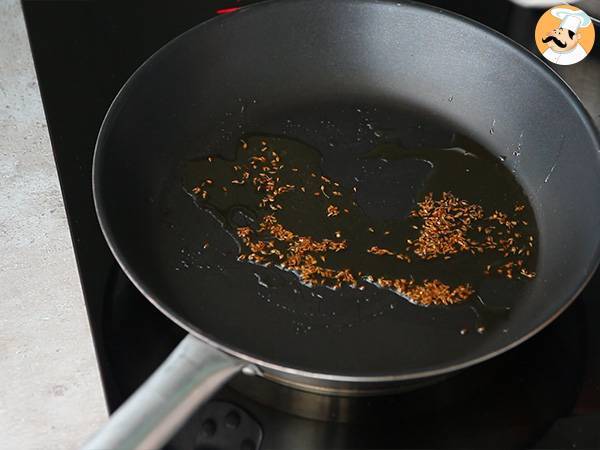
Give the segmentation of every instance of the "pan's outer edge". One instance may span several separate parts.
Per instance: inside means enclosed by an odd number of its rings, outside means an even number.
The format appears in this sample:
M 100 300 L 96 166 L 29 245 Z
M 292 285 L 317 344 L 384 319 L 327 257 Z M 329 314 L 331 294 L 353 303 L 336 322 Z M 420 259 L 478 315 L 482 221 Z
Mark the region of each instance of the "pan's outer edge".
M 594 263 L 589 267 L 580 285 L 556 312 L 544 322 L 524 335 L 498 350 L 464 362 L 440 368 L 399 375 L 371 376 L 351 376 L 305 371 L 268 362 L 228 347 L 210 338 L 163 305 L 159 299 L 153 297 L 145 286 L 133 276 L 131 269 L 120 253 L 113 240 L 109 224 L 106 220 L 97 192 L 99 158 L 98 154 L 112 121 L 124 100 L 129 87 L 155 57 L 184 36 L 206 23 L 215 21 L 228 21 L 229 17 L 264 8 L 269 8 L 282 3 L 312 3 L 319 4 L 322 0 L 270 0 L 244 7 L 230 15 L 217 16 L 190 29 L 167 43 L 139 66 L 119 91 L 111 104 L 101 125 L 95 147 L 92 168 L 92 189 L 95 208 L 102 232 L 113 255 L 124 272 L 139 291 L 159 310 L 178 325 L 199 339 L 225 353 L 259 367 L 258 373 L 274 380 L 281 379 L 289 380 L 291 385 L 318 385 L 320 392 L 324 387 L 330 395 L 341 388 L 345 393 L 354 388 L 367 390 L 382 383 L 392 383 L 438 376 L 470 367 L 499 355 L 519 345 L 536 334 L 556 319 L 579 295 L 593 276 L 600 262 L 600 240 L 597 244 L 594 253 Z M 480 29 L 521 53 L 522 57 L 544 68 L 552 81 L 569 96 L 573 106 L 594 141 L 596 151 L 600 154 L 600 135 L 591 118 L 576 94 L 550 66 L 535 56 L 526 48 L 493 29 L 474 20 L 446 10 L 406 0 L 393 2 L 377 0 L 327 0 L 333 3 L 394 4 L 424 10 L 433 13 L 445 15 L 466 25 Z

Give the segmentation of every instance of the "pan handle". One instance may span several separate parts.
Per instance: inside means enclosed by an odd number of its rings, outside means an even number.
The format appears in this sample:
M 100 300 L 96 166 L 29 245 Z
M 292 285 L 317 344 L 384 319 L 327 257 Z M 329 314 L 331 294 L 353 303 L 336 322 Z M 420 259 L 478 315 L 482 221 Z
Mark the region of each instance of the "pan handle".
M 163 363 L 151 376 L 110 418 L 107 424 L 82 446 L 84 450 L 110 450 L 114 449 L 125 450 L 141 449 L 148 450 L 161 448 L 189 417 L 199 405 L 208 400 L 219 388 L 247 365 L 239 359 L 233 358 L 188 334 Z

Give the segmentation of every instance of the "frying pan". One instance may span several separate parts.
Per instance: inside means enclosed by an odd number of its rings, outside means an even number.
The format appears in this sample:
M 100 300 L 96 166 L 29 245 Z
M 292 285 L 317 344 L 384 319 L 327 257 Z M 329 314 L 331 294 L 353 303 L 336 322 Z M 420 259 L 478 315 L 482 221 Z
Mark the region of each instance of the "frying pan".
M 120 408 L 85 448 L 155 448 L 163 444 L 199 404 L 240 371 L 300 389 L 332 395 L 370 395 L 457 371 L 500 354 L 526 340 L 558 316 L 578 294 L 597 267 L 600 241 L 600 146 L 596 131 L 578 99 L 554 72 L 518 45 L 491 30 L 461 16 L 417 4 L 359 0 L 302 0 L 262 3 L 201 24 L 167 44 L 136 71 L 115 99 L 101 128 L 94 157 L 93 188 L 98 217 L 109 246 L 128 277 L 153 304 L 190 333 L 156 373 Z M 365 120 L 387 129 L 419 130 L 422 139 L 436 139 L 439 123 L 480 143 L 512 170 L 531 201 L 539 229 L 537 277 L 520 289 L 488 287 L 511 312 L 483 334 L 456 332 L 480 313 L 473 305 L 421 308 L 399 300 L 395 309 L 389 311 L 389 298 L 374 293 L 370 303 L 359 290 L 311 290 L 282 273 L 235 261 L 236 244 L 217 222 L 199 211 L 181 186 L 182 162 L 212 154 L 231 157 L 242 136 L 252 132 L 286 135 L 307 142 L 344 166 L 344 152 L 374 138 L 363 125 Z M 411 196 L 408 187 L 384 189 L 397 197 Z

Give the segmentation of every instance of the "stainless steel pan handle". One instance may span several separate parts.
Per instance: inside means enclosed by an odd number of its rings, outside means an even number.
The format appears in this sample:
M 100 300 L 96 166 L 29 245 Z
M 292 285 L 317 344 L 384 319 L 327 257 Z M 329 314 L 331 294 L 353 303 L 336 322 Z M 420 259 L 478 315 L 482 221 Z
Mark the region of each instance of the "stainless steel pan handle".
M 244 367 L 245 363 L 227 355 L 192 336 L 188 335 L 152 375 L 110 418 L 109 422 L 83 446 L 83 450 L 109 450 L 158 449 L 164 445 L 201 403 L 206 401 L 224 384 Z

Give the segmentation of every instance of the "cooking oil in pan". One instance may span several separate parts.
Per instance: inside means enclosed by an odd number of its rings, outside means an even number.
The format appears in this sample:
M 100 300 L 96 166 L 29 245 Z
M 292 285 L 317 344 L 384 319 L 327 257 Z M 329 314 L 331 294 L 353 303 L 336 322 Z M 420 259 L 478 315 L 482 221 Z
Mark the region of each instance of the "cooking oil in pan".
M 334 290 L 349 286 L 361 290 L 372 285 L 395 292 L 404 299 L 420 305 L 447 305 L 471 300 L 476 313 L 490 311 L 481 300 L 475 299 L 483 280 L 497 278 L 523 284 L 535 276 L 537 232 L 535 217 L 525 194 L 512 174 L 490 153 L 465 137 L 455 136 L 451 145 L 443 148 L 406 148 L 396 142 L 382 142 L 363 152 L 320 152 L 301 142 L 285 137 L 254 135 L 244 137 L 233 159 L 213 155 L 190 161 L 185 165 L 184 186 L 199 207 L 211 213 L 238 243 L 242 262 L 295 273 L 302 283 L 309 286 L 324 286 Z

